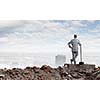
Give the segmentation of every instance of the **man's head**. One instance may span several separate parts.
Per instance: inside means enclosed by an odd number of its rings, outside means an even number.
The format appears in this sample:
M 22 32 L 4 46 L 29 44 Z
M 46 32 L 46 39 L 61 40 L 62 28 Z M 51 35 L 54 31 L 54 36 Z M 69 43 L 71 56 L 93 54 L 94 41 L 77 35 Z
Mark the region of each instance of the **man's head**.
M 74 35 L 74 38 L 77 38 L 77 35 Z

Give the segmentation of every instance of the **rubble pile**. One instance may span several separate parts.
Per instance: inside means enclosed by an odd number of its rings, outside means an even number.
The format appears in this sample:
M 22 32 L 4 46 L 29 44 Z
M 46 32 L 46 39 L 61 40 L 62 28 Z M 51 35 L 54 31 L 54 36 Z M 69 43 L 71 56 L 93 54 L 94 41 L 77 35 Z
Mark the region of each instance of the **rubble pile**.
M 0 69 L 0 80 L 100 80 L 100 67 L 96 68 L 95 65 L 86 64 L 82 65 L 76 64 L 78 65 L 68 64 L 64 64 L 64 66 L 60 67 L 62 66 L 56 67 L 58 68 L 53 68 L 47 65 L 44 65 L 40 68 L 35 66 L 33 67 L 26 67 L 25 69 L 17 68 L 8 69 L 4 68 L 5 69 Z

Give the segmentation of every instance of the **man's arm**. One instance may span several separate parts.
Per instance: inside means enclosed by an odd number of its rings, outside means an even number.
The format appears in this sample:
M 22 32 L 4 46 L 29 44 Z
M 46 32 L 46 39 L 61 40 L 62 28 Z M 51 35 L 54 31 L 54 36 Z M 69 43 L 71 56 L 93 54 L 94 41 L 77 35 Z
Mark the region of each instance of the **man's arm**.
M 71 40 L 68 44 L 69 48 L 72 48 L 71 43 L 72 42 Z
M 78 41 L 79 46 L 83 45 L 79 42 L 81 41 Z

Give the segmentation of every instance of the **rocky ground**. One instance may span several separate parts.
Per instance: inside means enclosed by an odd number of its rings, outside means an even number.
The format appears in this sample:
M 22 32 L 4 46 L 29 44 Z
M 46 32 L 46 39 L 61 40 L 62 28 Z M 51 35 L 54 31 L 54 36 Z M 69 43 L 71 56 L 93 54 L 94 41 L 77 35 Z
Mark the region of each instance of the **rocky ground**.
M 7 68 L 3 69 L 0 69 L 0 80 L 100 80 L 100 67 L 96 68 L 95 69 L 95 65 L 86 64 L 82 65 L 76 64 L 78 65 L 64 64 L 65 65 L 61 67 L 60 65 L 58 68 L 53 68 L 47 65 L 43 65 L 41 68 L 37 67 L 33 66 L 35 67 L 27 67 L 24 69 L 19 68 L 5 69 Z

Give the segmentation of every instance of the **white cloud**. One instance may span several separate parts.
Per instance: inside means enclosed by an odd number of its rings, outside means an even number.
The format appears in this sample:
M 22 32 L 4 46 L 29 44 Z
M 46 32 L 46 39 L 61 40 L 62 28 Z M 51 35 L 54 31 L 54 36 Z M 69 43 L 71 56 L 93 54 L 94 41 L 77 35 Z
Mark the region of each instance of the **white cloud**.
M 7 43 L 8 42 L 8 38 L 6 37 L 1 37 L 0 39 L 0 43 Z
M 95 35 L 97 36 L 88 34 L 86 35 L 82 35 L 81 34 L 80 39 L 83 45 L 83 51 L 87 53 L 93 53 L 91 52 L 97 53 L 95 52 L 100 52 L 100 41 L 99 37 L 98 39 L 99 35 Z
M 1 41 L 7 43 L 4 46 L 7 48 L 4 50 L 11 51 L 29 51 L 33 52 L 34 50 L 43 51 L 55 51 L 59 49 L 57 48 L 60 48 L 59 51 L 60 51 L 61 47 L 65 46 L 64 45 L 63 40 L 64 42 L 67 36 L 66 33 L 68 33 L 71 31 L 66 28 L 67 29 L 65 29 L 59 24 L 49 21 L 21 21 L 24 23 L 23 26 L 17 28 L 17 30 L 15 27 L 15 32 L 7 34 L 6 33 L 6 38 L 1 39 Z M 13 25 L 12 23 L 10 26 Z M 0 48 L 2 48 L 1 45 Z M 18 27 L 18 24 L 17 25 Z
M 95 20 L 86 20 L 91 23 L 95 23 L 97 21 Z
M 0 27 L 10 27 L 20 25 L 18 24 L 22 21 L 18 20 L 0 20 Z
M 11 31 L 13 33 L 6 33 L 5 37 L 1 37 L 0 40 L 0 50 L 3 51 L 15 51 L 24 52 L 22 51 L 29 52 L 34 52 L 45 51 L 43 52 L 54 51 L 58 52 L 62 51 L 65 52 L 69 51 L 67 44 L 73 37 L 74 32 L 76 32 L 75 29 L 77 28 L 86 26 L 86 24 L 83 24 L 82 21 L 70 21 L 71 27 L 69 24 L 69 26 L 65 24 L 64 25 L 61 23 L 56 23 L 52 21 L 48 21 L 44 20 L 43 21 L 37 20 L 33 21 L 31 20 L 27 21 L 23 20 L 24 21 L 6 21 L 1 23 L 1 21 L 0 20 L 1 25 L 0 27 L 14 27 L 7 31 Z M 84 52 L 85 50 L 87 52 L 92 51 L 99 51 L 100 49 L 100 45 L 99 47 L 100 39 L 99 41 L 98 36 L 100 35 L 96 36 L 90 34 L 86 35 L 78 33 L 76 34 L 80 35 L 77 37 L 82 41 L 83 45 Z M 67 21 L 64 22 L 67 23 Z M 13 28 L 13 32 L 12 30 Z M 96 49 L 97 48 L 99 49 Z
M 82 21 L 80 20 L 73 20 L 72 22 L 72 26 L 78 27 L 82 27 L 86 26 L 86 24 L 82 24 Z

